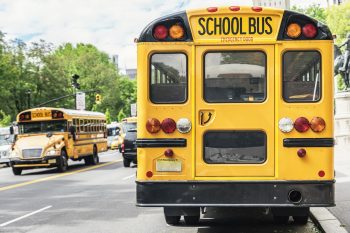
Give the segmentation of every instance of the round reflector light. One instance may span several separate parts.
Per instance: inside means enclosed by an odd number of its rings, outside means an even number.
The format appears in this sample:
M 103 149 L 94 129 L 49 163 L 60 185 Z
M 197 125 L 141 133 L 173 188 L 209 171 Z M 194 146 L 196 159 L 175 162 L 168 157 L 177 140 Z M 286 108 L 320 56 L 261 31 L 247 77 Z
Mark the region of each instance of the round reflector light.
M 166 151 L 165 149 L 164 155 L 167 157 L 171 157 L 175 154 L 174 153 L 172 149 L 167 149 Z
M 304 25 L 302 29 L 303 35 L 308 38 L 314 38 L 317 34 L 317 29 L 313 24 L 309 23 L 309 24 Z
M 292 131 L 294 127 L 294 125 L 292 119 L 288 118 L 289 117 L 284 117 L 279 120 L 279 128 L 282 132 L 287 133 Z
M 303 148 L 302 148 L 297 151 L 297 155 L 301 158 L 305 157 L 306 155 L 306 150 Z
M 318 173 L 318 174 L 320 177 L 324 177 L 325 176 L 325 172 L 322 170 L 321 169 Z
M 240 6 L 231 6 L 228 8 L 232 11 L 239 11 L 240 10 Z
M 295 23 L 292 23 L 288 25 L 287 30 L 286 32 L 289 37 L 292 38 L 296 38 L 300 36 L 301 34 L 301 28 L 299 24 Z
M 319 117 L 313 117 L 311 121 L 310 122 L 310 129 L 311 127 L 312 131 L 317 132 L 322 132 L 325 128 L 326 124 L 323 118 Z
M 176 128 L 176 124 L 174 120 L 170 118 L 167 118 L 163 120 L 161 124 L 161 128 L 165 133 L 170 134 L 168 133 L 172 133 L 174 132 Z
M 297 131 L 303 133 L 301 132 L 305 132 L 310 128 L 310 124 L 308 120 L 304 117 L 300 117 L 296 119 L 294 123 L 294 127 Z
M 182 39 L 184 36 L 184 30 L 182 26 L 178 25 L 175 25 L 171 26 L 169 30 L 169 34 L 172 39 Z
M 155 27 L 153 35 L 155 39 L 160 40 L 165 40 L 168 35 L 168 31 L 167 27 L 166 27 L 163 25 L 159 25 Z
M 215 12 L 219 9 L 216 7 L 208 7 L 207 10 L 209 12 Z
M 177 129 L 180 133 L 188 133 L 191 129 L 191 123 L 189 119 L 185 118 L 181 118 L 177 121 L 176 125 Z
M 153 176 L 153 172 L 151 171 L 147 171 L 146 174 L 147 177 L 150 178 Z
M 146 124 L 146 128 L 149 133 L 156 133 L 160 131 L 161 125 L 159 120 L 155 118 L 151 118 L 147 120 Z
M 263 8 L 259 6 L 253 6 L 251 9 L 256 12 L 261 12 Z

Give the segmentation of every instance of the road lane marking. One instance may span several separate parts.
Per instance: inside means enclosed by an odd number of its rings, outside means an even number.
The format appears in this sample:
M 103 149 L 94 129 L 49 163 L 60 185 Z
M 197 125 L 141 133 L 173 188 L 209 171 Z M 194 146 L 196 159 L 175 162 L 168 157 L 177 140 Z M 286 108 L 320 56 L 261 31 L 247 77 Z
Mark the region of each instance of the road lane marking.
M 136 174 L 132 174 L 132 175 L 122 178 L 122 180 L 126 180 L 131 178 L 136 176 L 134 175 Z
M 97 165 L 90 167 L 82 169 L 64 173 L 56 175 L 46 177 L 21 183 L 11 185 L 2 187 L 0 187 L 0 192 L 3 191 L 20 187 L 45 181 L 54 179 L 62 177 L 79 173 L 95 169 L 113 164 L 117 163 L 122 161 L 122 159 L 114 161 L 113 161 L 102 164 Z
M 336 183 L 345 183 L 350 182 L 350 177 L 343 177 L 339 178 L 336 178 Z
M 41 212 L 46 210 L 52 207 L 51 205 L 49 206 L 47 206 L 43 208 L 32 212 L 17 218 L 4 223 L 0 224 L 0 227 L 3 227 L 15 222 L 19 221 L 20 220 L 28 217 Z

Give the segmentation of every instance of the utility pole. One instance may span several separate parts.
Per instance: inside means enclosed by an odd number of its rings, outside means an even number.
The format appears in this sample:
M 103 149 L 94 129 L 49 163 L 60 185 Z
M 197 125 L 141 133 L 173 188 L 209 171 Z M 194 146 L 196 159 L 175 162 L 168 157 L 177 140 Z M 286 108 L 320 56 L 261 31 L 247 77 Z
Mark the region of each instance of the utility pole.
M 27 98 L 27 106 L 29 110 L 31 105 L 30 101 L 31 95 L 31 91 L 29 88 L 26 92 Z
M 80 85 L 77 81 L 80 77 L 79 75 L 75 74 L 73 74 L 71 78 L 71 84 L 74 89 L 75 103 L 75 109 L 77 109 L 76 101 L 76 97 L 77 91 L 78 90 L 80 89 Z

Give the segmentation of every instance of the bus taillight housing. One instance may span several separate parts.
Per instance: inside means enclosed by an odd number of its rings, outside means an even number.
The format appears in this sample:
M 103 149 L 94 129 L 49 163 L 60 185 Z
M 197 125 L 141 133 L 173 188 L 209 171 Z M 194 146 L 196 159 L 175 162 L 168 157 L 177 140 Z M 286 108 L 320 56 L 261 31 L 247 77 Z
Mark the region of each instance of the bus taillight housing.
M 315 37 L 317 34 L 317 29 L 315 25 L 311 23 L 307 23 L 309 24 L 304 25 L 302 29 L 302 32 L 305 37 L 310 38 L 310 39 Z
M 167 118 L 163 120 L 161 124 L 161 129 L 162 129 L 164 133 L 168 134 L 173 133 L 176 129 L 176 123 L 173 119 L 169 118 Z
M 311 127 L 312 131 L 317 132 L 321 132 L 325 129 L 326 125 L 326 124 L 323 118 L 319 117 L 313 117 L 311 121 L 310 122 L 310 129 Z
M 146 128 L 148 132 L 153 134 L 159 132 L 161 128 L 161 124 L 159 120 L 155 118 L 151 118 L 147 120 L 146 124 Z
M 310 128 L 310 124 L 307 118 L 303 117 L 300 117 L 296 119 L 294 123 L 294 127 L 297 131 L 301 133 L 305 132 Z
M 159 40 L 163 40 L 167 38 L 168 34 L 168 28 L 166 26 L 162 25 L 157 25 L 154 29 L 153 35 L 155 39 Z

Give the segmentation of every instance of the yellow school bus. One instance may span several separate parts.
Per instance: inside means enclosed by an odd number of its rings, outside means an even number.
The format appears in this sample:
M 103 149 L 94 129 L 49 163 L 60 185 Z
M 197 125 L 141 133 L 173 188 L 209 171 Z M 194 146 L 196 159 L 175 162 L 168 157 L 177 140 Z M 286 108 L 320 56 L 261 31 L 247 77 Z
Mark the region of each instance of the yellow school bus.
M 177 224 L 182 215 L 187 224 L 197 223 L 200 218 L 200 207 L 264 207 L 270 209 L 276 221 L 286 223 L 291 215 L 296 223 L 304 224 L 308 221 L 309 207 L 334 206 L 333 129 L 333 37 L 327 26 L 305 15 L 287 10 L 257 7 L 228 6 L 186 11 L 169 15 L 155 20 L 142 31 L 137 43 L 138 67 L 137 110 L 138 114 L 137 145 L 138 151 L 137 206 L 164 207 L 165 220 L 169 224 Z
M 96 165 L 99 161 L 98 153 L 107 150 L 106 118 L 104 114 L 96 112 L 72 110 L 68 109 L 43 107 L 26 110 L 17 115 L 17 119 L 19 130 L 19 134 L 13 147 L 10 160 L 14 175 L 20 175 L 24 169 L 57 167 L 59 172 L 63 172 L 67 170 L 68 166 L 68 159 L 76 161 L 84 160 L 86 165 Z

